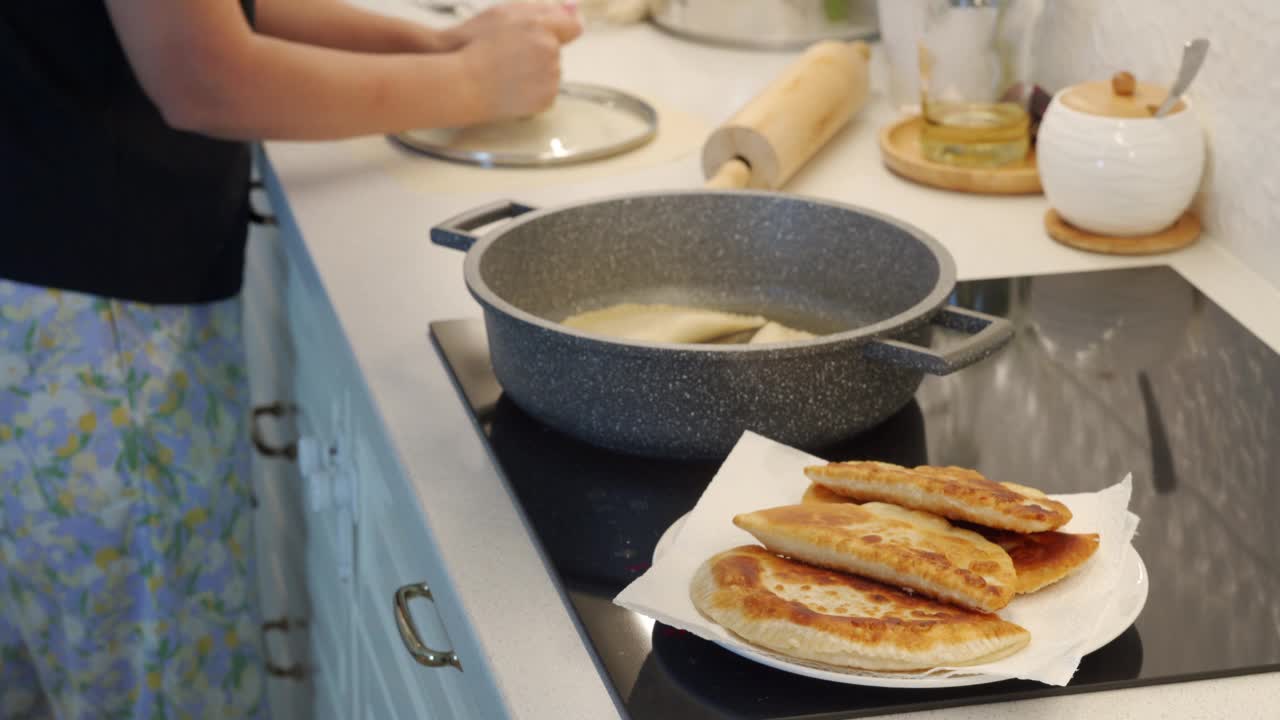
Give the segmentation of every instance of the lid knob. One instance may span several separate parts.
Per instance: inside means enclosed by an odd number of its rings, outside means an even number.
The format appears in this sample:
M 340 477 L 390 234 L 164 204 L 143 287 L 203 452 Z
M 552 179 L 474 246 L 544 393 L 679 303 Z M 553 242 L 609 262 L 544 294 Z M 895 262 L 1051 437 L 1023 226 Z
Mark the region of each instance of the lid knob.
M 1127 97 L 1131 97 L 1134 93 L 1136 86 L 1136 80 L 1133 74 L 1126 71 L 1122 71 L 1113 75 L 1111 83 L 1113 93 L 1118 96 Z

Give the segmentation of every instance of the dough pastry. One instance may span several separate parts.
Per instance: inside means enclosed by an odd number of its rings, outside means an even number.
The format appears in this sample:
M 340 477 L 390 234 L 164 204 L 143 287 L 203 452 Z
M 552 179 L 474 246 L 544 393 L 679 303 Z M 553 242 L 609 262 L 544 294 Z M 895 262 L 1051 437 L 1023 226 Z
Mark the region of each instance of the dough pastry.
M 1099 537 L 1096 533 L 1077 534 L 1054 531 L 1025 534 L 976 526 L 972 526 L 973 530 L 1004 549 L 1012 559 L 1017 578 L 1017 594 L 1032 593 L 1067 577 L 1079 569 L 1093 556 L 1099 545 Z
M 976 613 L 914 595 L 862 578 L 781 558 L 758 546 L 742 546 L 714 555 L 697 570 L 689 588 L 692 602 L 706 616 L 747 641 L 787 657 L 828 666 L 879 671 L 903 671 L 975 665 L 1004 658 L 1024 648 L 1030 642 L 1030 632 L 993 614 Z
M 802 496 L 801 503 L 851 503 L 856 502 L 849 498 L 841 495 L 817 483 L 811 483 Z
M 580 313 L 567 318 L 561 323 L 572 328 L 616 338 L 657 343 L 705 343 L 737 333 L 762 327 L 768 321 L 761 316 L 736 314 L 702 309 L 657 304 L 653 305 L 625 303 Z
M 1011 483 L 996 483 L 973 470 L 956 467 L 919 466 L 913 469 L 883 462 L 857 461 L 805 467 L 805 474 L 810 480 L 857 501 L 882 501 L 988 527 L 1026 533 L 1054 530 L 1071 520 L 1071 512 L 1065 505 L 1050 498 L 1039 490 Z
M 754 334 L 748 344 L 757 344 L 795 341 L 812 339 L 817 336 L 809 332 L 788 327 L 773 321 L 769 321 Z
M 1011 559 L 1003 549 L 974 532 L 953 526 L 940 516 L 876 502 L 863 504 L 802 504 L 783 506 L 734 516 L 733 523 L 750 533 L 772 552 L 813 565 L 859 575 L 897 587 L 908 588 L 932 598 L 982 612 L 993 612 L 1007 605 L 1016 593 L 1017 579 Z
M 1016 594 L 1029 594 L 1067 577 L 1084 565 L 1097 549 L 1100 537 L 1095 533 L 1077 534 L 1054 531 L 1026 534 L 990 528 L 963 522 L 956 525 L 977 533 L 1006 551 L 1010 555 L 1017 578 Z M 853 499 L 838 494 L 817 483 L 810 483 L 800 502 L 813 504 L 834 503 L 855 503 Z

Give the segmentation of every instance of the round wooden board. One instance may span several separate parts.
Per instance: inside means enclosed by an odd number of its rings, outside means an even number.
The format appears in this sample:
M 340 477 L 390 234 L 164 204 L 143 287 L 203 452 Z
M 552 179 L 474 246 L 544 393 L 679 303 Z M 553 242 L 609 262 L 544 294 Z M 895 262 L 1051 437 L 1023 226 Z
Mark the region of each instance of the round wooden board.
M 1055 210 L 1051 209 L 1045 213 L 1044 222 L 1046 230 L 1052 238 L 1065 245 L 1092 252 L 1123 255 L 1145 255 L 1171 251 L 1185 247 L 1195 242 L 1199 238 L 1201 227 L 1198 218 L 1188 210 L 1173 225 L 1159 232 L 1150 235 L 1122 237 L 1097 235 L 1067 223 Z
M 912 181 L 932 187 L 961 192 L 984 194 L 1041 194 L 1042 189 L 1036 166 L 1034 148 L 1020 163 L 994 168 L 971 168 L 947 165 L 930 161 L 923 156 L 920 139 L 924 121 L 919 115 L 904 118 L 881 129 L 880 144 L 883 163 L 893 172 Z

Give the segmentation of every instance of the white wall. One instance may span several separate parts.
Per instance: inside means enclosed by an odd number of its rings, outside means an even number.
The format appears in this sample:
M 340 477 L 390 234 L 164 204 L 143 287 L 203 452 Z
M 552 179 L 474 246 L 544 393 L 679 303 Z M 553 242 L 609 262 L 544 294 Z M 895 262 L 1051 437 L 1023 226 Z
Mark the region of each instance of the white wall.
M 1209 156 L 1199 202 L 1202 220 L 1208 231 L 1276 287 L 1280 288 L 1280 0 L 1045 0 L 1037 37 L 1035 81 L 1051 92 L 1079 81 L 1106 78 L 1118 70 L 1127 70 L 1144 80 L 1168 85 L 1176 73 L 1183 42 L 1195 36 L 1205 36 L 1211 41 L 1211 50 L 1190 92 L 1208 134 Z

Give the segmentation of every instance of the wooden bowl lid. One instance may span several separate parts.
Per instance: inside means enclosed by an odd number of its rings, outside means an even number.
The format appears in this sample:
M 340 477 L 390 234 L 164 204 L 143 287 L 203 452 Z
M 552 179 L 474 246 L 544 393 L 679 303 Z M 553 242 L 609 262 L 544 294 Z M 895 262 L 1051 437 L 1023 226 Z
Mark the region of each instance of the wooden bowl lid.
M 1108 81 L 1087 82 L 1073 86 L 1062 95 L 1062 103 L 1075 110 L 1089 114 L 1107 117 L 1126 118 L 1152 118 L 1155 111 L 1168 95 L 1168 89 L 1157 85 L 1136 81 L 1132 74 L 1120 71 Z M 1186 104 L 1180 99 L 1169 114 L 1180 112 L 1186 108 Z

